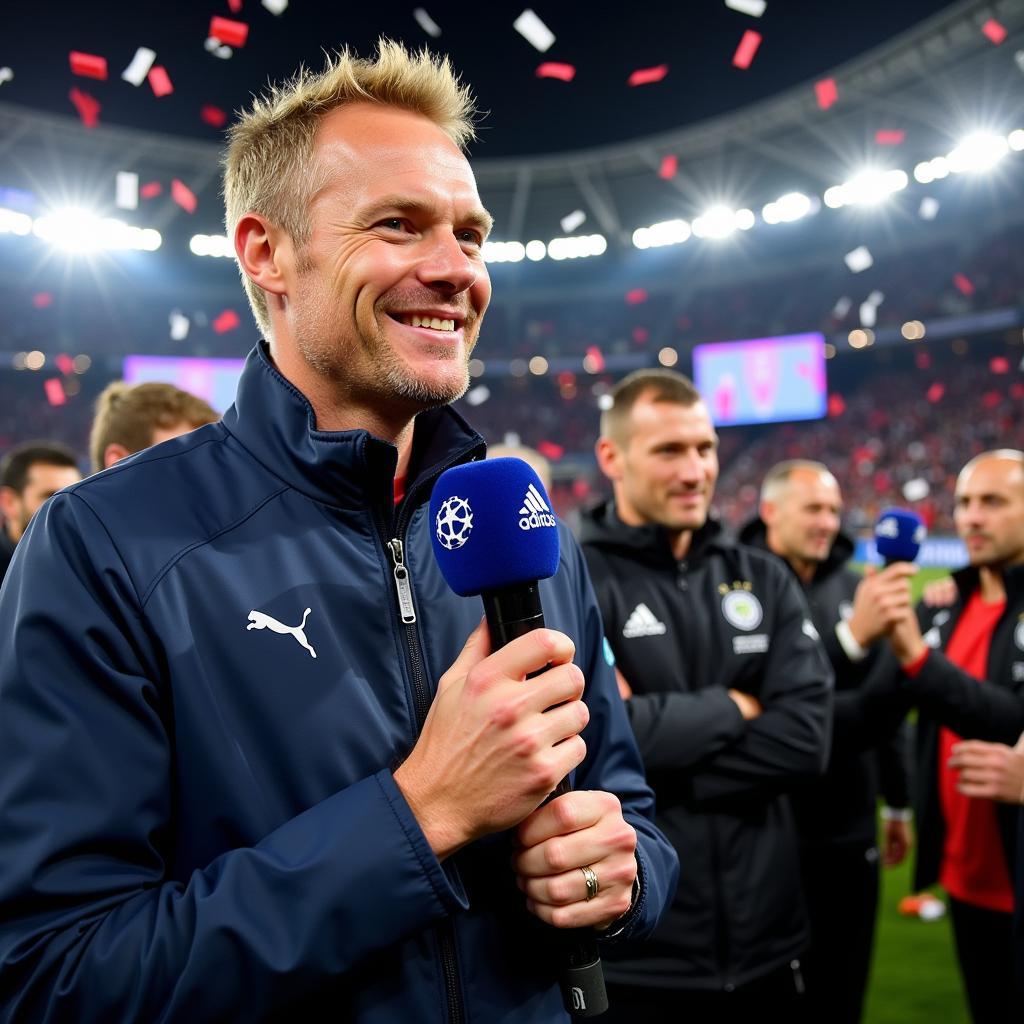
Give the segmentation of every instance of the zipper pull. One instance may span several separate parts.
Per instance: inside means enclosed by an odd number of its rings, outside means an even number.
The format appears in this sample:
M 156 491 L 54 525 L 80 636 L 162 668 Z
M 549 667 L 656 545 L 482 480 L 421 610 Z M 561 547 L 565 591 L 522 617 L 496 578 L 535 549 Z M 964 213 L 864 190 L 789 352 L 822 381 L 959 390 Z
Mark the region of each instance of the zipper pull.
M 402 623 L 411 624 L 416 622 L 416 616 L 414 608 L 408 570 L 404 563 L 403 546 L 401 540 L 393 539 L 388 544 L 394 564 L 394 576 Z

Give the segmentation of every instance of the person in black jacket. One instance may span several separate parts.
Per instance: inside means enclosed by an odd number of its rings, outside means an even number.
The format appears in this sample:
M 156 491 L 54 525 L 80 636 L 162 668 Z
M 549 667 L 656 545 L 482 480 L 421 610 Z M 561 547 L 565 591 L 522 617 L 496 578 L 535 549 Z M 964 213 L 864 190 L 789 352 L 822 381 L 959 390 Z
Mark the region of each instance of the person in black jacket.
M 915 885 L 919 889 L 940 881 L 949 895 L 958 956 L 973 1020 L 978 1023 L 1024 1019 L 1024 998 L 1014 980 L 1011 939 L 1015 867 L 1017 875 L 1018 914 L 1022 880 L 1016 844 L 1018 810 L 1010 804 L 997 805 L 973 789 L 974 773 L 959 741 L 963 738 L 1014 746 L 1024 729 L 1024 453 L 1014 449 L 981 453 L 965 465 L 957 480 L 954 513 L 957 530 L 967 547 L 970 565 L 954 575 L 957 597 L 951 608 L 922 608 L 899 619 L 888 636 L 899 670 L 892 674 L 900 698 L 919 707 L 916 810 L 919 838 Z
M 827 758 L 832 676 L 798 585 L 777 559 L 739 544 L 708 513 L 718 471 L 717 438 L 704 403 L 688 379 L 669 370 L 634 372 L 619 384 L 603 419 L 597 454 L 602 471 L 611 479 L 615 498 L 584 517 L 581 536 L 633 725 L 657 799 L 657 822 L 680 854 L 680 880 L 673 903 L 649 944 L 609 958 L 611 1021 L 745 1020 L 753 1013 L 793 1011 L 799 1003 L 799 960 L 809 937 L 799 881 L 797 839 L 787 793 L 797 780 L 819 775 Z
M 879 888 L 877 806 L 879 791 L 885 796 L 883 862 L 891 866 L 903 862 L 911 844 L 906 739 L 899 723 L 880 736 L 876 722 L 859 719 L 862 687 L 884 652 L 877 642 L 911 604 L 904 581 L 913 571 L 908 565 L 897 565 L 865 578 L 846 566 L 854 550 L 852 541 L 840 530 L 842 499 L 838 482 L 825 465 L 807 460 L 789 460 L 771 468 L 762 482 L 760 514 L 740 531 L 740 540 L 783 558 L 802 587 L 836 678 L 831 754 L 827 774 L 792 795 L 801 845 L 801 869 L 813 942 L 803 961 L 808 1021 L 859 1022 L 870 966 Z M 876 600 L 876 592 L 885 593 L 886 601 Z

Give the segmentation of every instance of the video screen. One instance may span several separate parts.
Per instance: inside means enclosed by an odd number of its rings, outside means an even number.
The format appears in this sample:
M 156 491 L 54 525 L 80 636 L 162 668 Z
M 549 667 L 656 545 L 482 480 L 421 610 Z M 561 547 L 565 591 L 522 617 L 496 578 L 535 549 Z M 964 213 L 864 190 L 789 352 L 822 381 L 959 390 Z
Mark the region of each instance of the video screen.
M 693 376 L 695 385 L 707 404 L 716 425 L 721 426 L 817 419 L 826 416 L 827 393 L 823 334 L 809 333 L 774 337 L 697 345 L 693 352 Z
M 205 400 L 222 415 L 234 401 L 238 382 L 244 363 L 243 359 L 149 356 L 142 355 L 125 356 L 123 364 L 123 378 L 129 383 L 152 382 L 166 382 Z

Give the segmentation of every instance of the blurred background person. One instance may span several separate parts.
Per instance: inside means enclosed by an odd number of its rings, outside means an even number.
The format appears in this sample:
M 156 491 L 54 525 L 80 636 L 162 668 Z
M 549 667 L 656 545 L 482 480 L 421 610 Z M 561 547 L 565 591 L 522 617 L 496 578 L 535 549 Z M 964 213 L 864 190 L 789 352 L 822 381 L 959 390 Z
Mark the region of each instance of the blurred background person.
M 124 381 L 115 381 L 107 386 L 97 399 L 95 415 L 90 436 L 89 447 L 93 472 L 108 468 L 127 456 L 220 419 L 219 414 L 204 400 L 169 383 L 149 382 L 130 384 Z
M 488 446 L 487 458 L 495 458 L 512 457 L 521 459 L 529 464 L 539 476 L 545 487 L 545 491 L 550 493 L 553 481 L 550 461 L 543 455 L 535 449 L 524 445 L 497 444 Z
M 902 863 L 911 845 L 907 740 L 901 724 L 886 728 L 881 738 L 875 723 L 860 716 L 860 687 L 877 664 L 883 649 L 877 642 L 910 602 L 906 589 L 907 567 L 894 567 L 867 580 L 847 566 L 855 545 L 841 529 L 842 497 L 838 483 L 826 466 L 812 460 L 788 460 L 771 467 L 762 482 L 760 514 L 741 531 L 740 540 L 781 557 L 804 591 L 813 620 L 836 676 L 831 751 L 826 776 L 793 790 L 791 796 L 801 842 L 801 873 L 811 926 L 811 947 L 803 959 L 807 1021 L 859 1022 L 870 968 L 879 890 L 878 797 L 884 795 L 882 861 L 890 866 Z M 881 612 L 866 592 L 886 587 L 895 599 Z
M 81 476 L 74 453 L 64 445 L 45 441 L 36 441 L 15 446 L 0 462 L 0 510 L 3 516 L 3 525 L 0 531 L 0 584 L 5 576 L 16 546 L 33 516 L 47 499 L 59 490 L 80 480 Z

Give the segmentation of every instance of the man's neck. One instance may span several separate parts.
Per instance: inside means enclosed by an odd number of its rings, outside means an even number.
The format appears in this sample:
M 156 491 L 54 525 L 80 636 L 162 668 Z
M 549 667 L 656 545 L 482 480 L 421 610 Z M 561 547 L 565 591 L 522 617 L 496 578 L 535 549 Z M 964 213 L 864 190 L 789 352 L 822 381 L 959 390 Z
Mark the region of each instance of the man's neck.
M 986 603 L 997 603 L 1006 601 L 1006 591 L 1004 579 L 1004 571 L 1009 568 L 1024 564 L 1024 558 L 1017 558 L 1010 562 L 996 566 L 979 566 L 979 591 L 982 601 Z
M 808 585 L 812 582 L 818 566 L 817 562 L 802 559 L 795 557 L 783 556 L 789 564 L 797 577 L 803 585 Z

